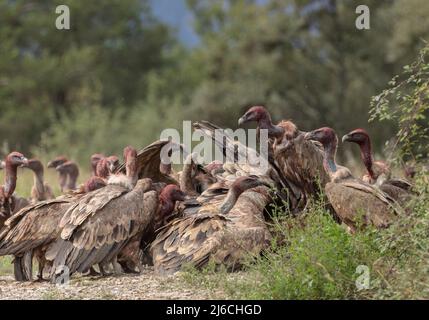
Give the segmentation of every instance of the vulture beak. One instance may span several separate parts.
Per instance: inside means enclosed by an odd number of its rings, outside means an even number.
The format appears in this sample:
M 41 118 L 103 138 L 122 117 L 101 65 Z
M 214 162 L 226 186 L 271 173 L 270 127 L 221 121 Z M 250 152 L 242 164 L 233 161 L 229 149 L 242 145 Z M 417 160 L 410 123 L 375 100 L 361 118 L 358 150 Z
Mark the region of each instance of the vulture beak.
M 351 140 L 348 140 L 351 138 L 349 134 L 347 134 L 343 136 L 342 139 L 342 143 L 343 143 L 347 141 L 347 142 Z
M 261 177 L 258 179 L 259 185 L 264 186 L 265 186 L 270 189 L 273 188 L 272 181 L 266 177 Z
M 114 173 L 118 167 L 119 165 L 118 163 L 112 162 L 110 163 L 109 164 L 109 171 L 112 173 Z
M 311 132 L 307 132 L 304 136 L 304 139 L 307 140 L 313 140 L 313 137 L 314 133 L 312 130 Z
M 21 163 L 22 161 L 21 167 L 25 167 L 28 166 L 28 159 L 24 157 L 21 157 Z
M 245 122 L 246 123 L 247 120 L 245 115 L 243 116 L 240 118 L 239 118 L 238 122 L 238 126 L 242 126 Z
M 0 161 L 0 171 L 2 168 L 3 170 L 5 166 L 5 162 L 4 161 Z
M 53 168 L 54 167 L 52 161 L 49 161 L 47 164 L 47 168 Z

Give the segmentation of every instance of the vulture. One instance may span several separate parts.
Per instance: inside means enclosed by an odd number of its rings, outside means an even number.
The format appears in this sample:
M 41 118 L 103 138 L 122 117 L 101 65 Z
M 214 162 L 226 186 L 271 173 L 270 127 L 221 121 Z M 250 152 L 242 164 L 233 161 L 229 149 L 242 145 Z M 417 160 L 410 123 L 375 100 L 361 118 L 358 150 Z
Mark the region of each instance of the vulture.
M 207 170 L 200 165 L 195 162 L 197 155 L 194 153 L 188 155 L 183 166 L 183 169 L 180 174 L 180 189 L 185 192 L 189 196 L 198 196 L 206 190 L 213 184 L 217 182 L 217 179 Z
M 372 150 L 371 141 L 368 133 L 363 129 L 356 129 L 347 134 L 342 137 L 342 142 L 350 142 L 355 143 L 359 146 L 361 154 L 361 158 L 367 172 L 362 178 L 366 183 L 375 184 L 382 190 L 400 203 L 405 204 L 410 199 L 412 186 L 408 181 L 401 179 L 392 179 L 390 166 L 385 161 L 374 161 Z
M 167 163 L 170 152 L 170 149 L 174 151 L 183 149 L 183 147 L 168 140 L 158 140 L 147 146 L 137 153 L 136 162 L 136 168 L 138 176 L 138 179 L 146 178 L 150 178 L 153 182 L 158 183 L 174 184 L 180 186 L 176 176 L 165 172 L 165 170 L 160 170 L 162 163 Z M 117 167 L 115 172 L 120 173 L 125 173 L 126 169 L 125 164 L 122 164 Z M 183 152 L 187 152 L 184 149 Z
M 14 255 L 14 274 L 17 281 L 32 281 L 32 260 L 35 256 L 39 264 L 38 273 L 37 277 L 39 281 L 43 280 L 43 273 L 45 266 L 51 263 L 45 259 L 45 252 L 49 247 L 60 235 L 61 230 L 59 226 L 60 221 L 64 214 L 71 205 L 87 192 L 90 192 L 105 186 L 105 183 L 101 184 L 97 184 L 96 177 L 91 177 L 82 188 L 80 192 L 76 192 L 58 197 L 58 198 L 42 201 L 28 206 L 22 209 L 11 217 L 5 222 L 5 226 L 0 233 L 0 256 L 5 255 Z
M 124 150 L 125 165 L 125 174 L 117 174 L 110 176 L 107 187 L 88 193 L 71 205 L 61 219 L 59 226 L 61 230 L 60 235 L 47 251 L 45 257 L 53 263 L 50 275 L 53 282 L 66 266 L 70 275 L 76 272 L 84 272 L 94 265 L 104 266 L 115 261 L 117 257 L 127 246 L 140 241 L 147 226 L 160 214 L 166 214 L 158 193 L 151 179 L 139 179 L 139 174 L 142 169 L 139 162 L 139 158 L 135 149 L 127 146 Z M 183 194 L 177 187 L 176 192 L 172 192 L 173 201 L 183 198 Z M 146 158 L 144 154 L 140 154 L 142 158 Z M 101 267 L 101 273 L 106 274 Z M 159 172 L 159 162 L 157 168 Z
M 105 155 L 100 153 L 96 153 L 92 155 L 91 155 L 90 159 L 91 175 L 94 176 L 96 175 L 96 169 L 98 162 L 104 158 L 105 158 Z
M 182 182 L 182 175 L 183 171 L 175 173 L 171 168 L 170 158 L 173 152 L 181 151 L 188 160 L 190 159 L 188 153 L 183 146 L 175 143 L 169 140 L 158 140 L 138 152 L 137 157 L 137 169 L 139 179 L 146 178 L 150 178 L 153 182 L 158 183 L 173 184 L 180 186 Z M 188 162 L 188 166 L 184 165 L 185 170 L 191 170 L 192 174 L 191 181 L 192 187 L 194 191 L 187 189 L 187 191 L 200 194 L 212 183 L 216 182 L 216 179 L 202 166 L 189 161 Z M 115 171 L 124 173 L 126 165 L 122 164 Z
M 68 177 L 66 185 L 62 187 L 61 191 L 68 190 L 74 190 L 76 189 L 76 185 L 79 174 L 79 169 L 77 165 L 74 161 L 68 161 L 64 163 L 59 165 L 54 169 L 59 173 L 60 178 L 64 176 Z
M 68 160 L 65 156 L 59 156 L 54 159 L 48 162 L 47 165 L 48 168 L 55 168 L 69 161 Z M 67 180 L 67 173 L 58 172 L 59 174 L 58 178 L 61 192 L 64 192 L 65 188 L 66 190 Z
M 354 178 L 349 169 L 336 163 L 336 154 L 338 143 L 338 138 L 333 129 L 325 127 L 310 132 L 305 135 L 305 139 L 318 141 L 323 145 L 324 151 L 323 165 L 330 178 L 330 182 L 326 183 L 325 188 L 325 192 L 328 199 L 341 221 L 349 227 L 352 232 L 356 231 L 360 218 L 363 225 L 372 224 L 379 228 L 388 227 L 397 214 L 401 213 L 402 209 L 398 205 L 393 199 L 382 191 L 371 185 L 361 180 Z
M 222 187 L 215 191 L 216 185 L 212 186 L 197 198 L 197 209 L 194 202 L 193 214 L 185 214 L 181 217 L 174 219 L 160 230 L 150 248 L 152 254 L 155 271 L 161 274 L 170 274 L 179 271 L 184 265 L 189 264 L 197 268 L 202 268 L 212 261 L 216 266 L 224 265 L 230 270 L 239 269 L 243 264 L 245 259 L 251 255 L 259 255 L 269 242 L 271 237 L 264 220 L 263 211 L 271 199 L 268 186 L 259 176 L 243 176 L 237 178 L 230 186 L 228 190 Z M 207 198 L 206 193 L 210 194 Z
M 43 165 L 40 160 L 34 159 L 30 159 L 27 164 L 24 164 L 23 167 L 30 169 L 33 173 L 34 178 L 34 182 L 33 186 L 31 190 L 31 202 L 34 203 L 54 198 L 53 192 L 51 188 L 44 180 L 44 170 Z
M 284 177 L 287 181 L 291 202 L 290 208 L 294 211 L 299 211 L 305 206 L 309 198 L 313 196 L 317 196 L 320 192 L 320 187 L 330 180 L 323 166 L 323 152 L 319 143 L 304 139 L 305 132 L 299 131 L 296 125 L 290 121 L 282 121 L 276 125 L 273 124 L 269 112 L 262 106 L 253 106 L 239 119 L 238 124 L 241 125 L 250 122 L 257 122 L 258 126 L 258 131 L 265 128 L 268 132 L 269 142 L 269 160 L 273 167 L 277 170 L 280 177 Z
M 0 230 L 1 230 L 6 220 L 10 216 L 20 208 L 28 204 L 28 201 L 19 198 L 13 195 L 16 187 L 17 177 L 17 168 L 23 165 L 26 165 L 28 161 L 21 153 L 15 151 L 8 154 L 4 162 L 4 168 L 5 172 L 4 177 L 4 182 L 3 186 L 0 186 Z
M 102 159 L 97 163 L 96 167 L 95 176 L 97 176 L 106 179 L 113 173 L 114 173 L 116 169 L 119 165 L 119 159 L 117 156 L 111 155 L 113 156 L 106 157 Z

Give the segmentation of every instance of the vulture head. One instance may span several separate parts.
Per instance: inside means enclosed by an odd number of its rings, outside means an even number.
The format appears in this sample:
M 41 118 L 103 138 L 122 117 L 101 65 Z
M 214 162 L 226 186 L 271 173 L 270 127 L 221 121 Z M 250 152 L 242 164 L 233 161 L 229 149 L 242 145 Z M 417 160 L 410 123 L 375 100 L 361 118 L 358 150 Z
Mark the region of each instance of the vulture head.
M 112 174 L 114 173 L 116 169 L 119 165 L 119 158 L 116 156 L 109 156 L 111 157 L 104 158 L 99 161 L 98 162 L 96 168 L 95 175 L 102 178 L 107 178 Z
M 265 107 L 261 106 L 252 106 L 238 121 L 238 125 L 240 126 L 246 123 L 251 122 L 256 122 L 259 124 L 260 122 L 269 120 L 269 122 L 271 122 L 271 118 L 269 113 L 268 112 Z
M 161 190 L 160 194 L 160 198 L 162 199 L 169 200 L 173 202 L 179 201 L 183 201 L 186 199 L 186 195 L 177 185 L 171 184 L 166 186 Z
M 48 162 L 47 167 L 50 168 L 56 168 L 58 166 L 63 164 L 67 162 L 69 160 L 64 156 L 58 156 L 53 160 Z
M 61 174 L 67 174 L 74 175 L 77 165 L 72 161 L 68 161 L 66 162 L 61 164 L 55 167 L 55 170 L 59 172 Z
M 342 137 L 342 142 L 352 142 L 357 144 L 361 146 L 361 145 L 365 145 L 369 143 L 370 141 L 370 139 L 368 133 L 363 129 L 356 129 L 347 134 Z
M 96 153 L 92 155 L 90 159 L 91 167 L 93 174 L 97 173 L 96 172 L 96 169 L 98 162 L 102 159 L 106 157 L 104 155 L 99 153 Z
M 114 173 L 119 166 L 120 164 L 119 158 L 115 155 L 112 155 L 108 157 L 107 156 L 108 166 L 110 173 Z
M 44 169 L 41 161 L 37 159 L 29 159 L 27 163 L 21 166 L 32 170 L 34 173 L 39 174 L 43 174 Z
M 17 168 L 20 166 L 26 165 L 28 162 L 27 158 L 24 157 L 24 155 L 18 152 L 14 151 L 7 155 L 5 159 L 5 168 L 6 172 L 5 177 L 5 183 L 3 187 L 4 188 L 0 188 L 0 193 L 2 197 L 8 198 L 12 195 L 14 191 L 16 186 L 17 174 Z
M 360 149 L 361 155 L 362 160 L 368 172 L 369 177 L 369 181 L 377 178 L 374 172 L 373 167 L 373 161 L 372 156 L 371 143 L 369 135 L 364 129 L 357 129 L 347 134 L 342 137 L 342 142 L 350 142 L 358 144 Z
M 332 128 L 327 127 L 323 127 L 312 131 L 305 134 L 304 138 L 307 140 L 312 140 L 317 141 L 321 143 L 325 149 L 330 146 L 336 146 L 338 142 L 338 140 L 337 136 L 335 132 Z
M 24 155 L 18 152 L 14 151 L 7 155 L 6 159 L 5 160 L 5 166 L 6 168 L 10 166 L 11 167 L 16 168 L 20 166 L 23 166 L 28 164 L 28 162 L 27 158 L 24 157 Z
M 227 214 L 234 206 L 238 199 L 241 194 L 247 190 L 261 186 L 265 186 L 271 189 L 271 185 L 262 178 L 254 175 L 248 176 L 243 176 L 236 179 L 231 186 L 225 199 L 221 205 L 219 209 L 222 214 Z
M 155 230 L 165 225 L 172 215 L 174 211 L 176 202 L 179 201 L 185 201 L 186 195 L 177 185 L 169 184 L 162 189 L 159 196 L 160 204 L 160 208 L 159 215 L 155 219 Z

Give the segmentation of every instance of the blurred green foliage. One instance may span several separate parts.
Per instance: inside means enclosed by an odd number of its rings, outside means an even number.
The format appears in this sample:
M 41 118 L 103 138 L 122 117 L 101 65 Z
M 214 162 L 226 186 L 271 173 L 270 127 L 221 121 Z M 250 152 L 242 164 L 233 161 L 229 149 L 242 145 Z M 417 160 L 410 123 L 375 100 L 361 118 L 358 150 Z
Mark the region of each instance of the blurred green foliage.
M 415 162 L 427 157 L 429 152 L 429 86 L 429 44 L 421 50 L 417 59 L 411 64 L 405 66 L 402 74 L 394 77 L 389 83 L 390 86 L 372 99 L 371 120 L 387 121 L 399 123 L 399 130 L 393 143 L 390 149 L 397 152 L 392 152 L 392 158 L 396 156 L 398 160 L 411 160 Z
M 12 1 L 0 0 L 0 140 L 7 149 L 18 149 L 45 157 L 62 152 L 79 161 L 86 161 L 91 153 L 98 152 L 121 154 L 124 146 L 130 144 L 140 147 L 159 137 L 162 128 L 171 127 L 180 129 L 182 120 L 206 119 L 221 125 L 235 128 L 238 117 L 251 104 L 266 104 L 275 119 L 293 119 L 304 131 L 329 124 L 342 134 L 356 127 L 366 127 L 373 136 L 378 149 L 394 134 L 397 123 L 367 125 L 371 97 L 381 92 L 391 78 L 412 61 L 428 36 L 429 1 L 423 0 L 268 0 L 263 2 L 248 0 L 188 0 L 188 6 L 194 15 L 195 29 L 201 40 L 200 45 L 192 49 L 185 48 L 173 38 L 174 32 L 153 17 L 148 2 L 143 0 L 107 0 L 96 2 L 62 0 L 61 4 L 70 5 L 72 30 L 62 31 L 55 29 L 55 7 L 60 1 Z M 371 30 L 355 29 L 355 8 L 362 3 L 368 5 L 371 11 Z M 351 146 L 344 146 L 351 153 Z

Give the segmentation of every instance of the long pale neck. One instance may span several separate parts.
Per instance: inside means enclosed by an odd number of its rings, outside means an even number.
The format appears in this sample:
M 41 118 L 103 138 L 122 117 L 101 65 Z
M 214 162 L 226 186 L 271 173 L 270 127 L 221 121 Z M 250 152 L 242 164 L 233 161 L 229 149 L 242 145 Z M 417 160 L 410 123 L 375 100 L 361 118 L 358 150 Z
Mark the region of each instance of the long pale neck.
M 268 135 L 271 137 L 281 137 L 284 133 L 284 129 L 278 126 L 274 125 L 273 124 L 270 117 L 265 117 L 259 121 L 259 125 L 260 129 L 267 129 L 268 131 Z
M 138 180 L 138 176 L 136 159 L 133 158 L 133 159 L 128 160 L 126 166 L 126 175 L 129 179 L 132 185 L 133 185 L 134 187 Z
M 360 144 L 361 153 L 361 157 L 364 164 L 367 170 L 367 171 L 371 178 L 377 178 L 374 176 L 373 165 L 373 158 L 372 153 L 371 142 L 368 140 L 364 141 L 366 142 Z
M 336 150 L 337 148 L 335 143 L 330 143 L 324 146 L 324 157 L 323 164 L 326 171 L 331 174 L 335 173 L 337 171 L 337 167 L 335 159 L 336 155 Z
M 235 191 L 234 189 L 230 189 L 226 197 L 220 207 L 220 210 L 222 214 L 226 214 L 233 208 L 237 201 L 239 196 Z
M 180 179 L 180 189 L 183 191 L 192 195 L 196 193 L 192 179 L 192 172 L 193 166 L 192 162 L 188 159 L 187 159 L 182 171 L 182 173 Z
M 5 173 L 4 184 L 4 195 L 7 199 L 8 198 L 14 193 L 16 187 L 17 175 L 17 167 L 8 163 L 6 163 Z
M 44 175 L 43 171 L 41 172 L 34 172 L 33 177 L 34 182 L 34 186 L 38 192 L 40 194 L 44 194 L 45 190 L 44 183 Z

